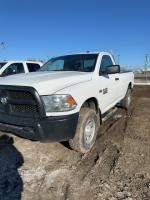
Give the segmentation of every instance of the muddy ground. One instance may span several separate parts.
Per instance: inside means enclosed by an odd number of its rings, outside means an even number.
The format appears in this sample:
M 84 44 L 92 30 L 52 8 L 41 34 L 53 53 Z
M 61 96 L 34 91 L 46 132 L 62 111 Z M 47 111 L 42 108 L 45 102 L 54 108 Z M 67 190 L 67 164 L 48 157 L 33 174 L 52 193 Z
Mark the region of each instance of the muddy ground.
M 97 140 L 91 151 L 85 154 L 78 153 L 70 149 L 67 143 L 50 143 L 44 144 L 39 142 L 35 142 L 20 138 L 11 134 L 8 134 L 0 132 L 0 200 L 19 200 L 17 199 L 26 200 L 81 200 L 120 200 L 124 199 L 129 200 L 150 200 L 150 86 L 135 86 L 133 93 L 132 100 L 130 108 L 127 112 L 121 108 L 118 108 L 117 112 L 100 127 L 99 130 Z

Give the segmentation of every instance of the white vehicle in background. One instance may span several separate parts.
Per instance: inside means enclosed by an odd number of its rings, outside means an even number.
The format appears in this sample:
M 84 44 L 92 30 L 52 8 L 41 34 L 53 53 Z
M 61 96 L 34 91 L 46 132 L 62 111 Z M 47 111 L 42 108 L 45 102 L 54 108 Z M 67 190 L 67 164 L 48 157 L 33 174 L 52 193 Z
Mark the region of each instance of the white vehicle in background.
M 72 149 L 85 153 L 91 149 L 96 139 L 99 124 L 102 124 L 102 115 L 111 108 L 121 101 L 122 108 L 128 109 L 130 105 L 132 91 L 134 84 L 134 72 L 120 73 L 120 66 L 115 64 L 113 57 L 109 53 L 103 52 L 88 52 L 86 53 L 82 53 L 55 57 L 49 60 L 38 72 L 25 74 L 20 74 L 4 78 L 0 80 L 0 130 L 6 132 L 10 132 L 22 137 L 43 142 L 55 142 L 68 141 Z
M 43 66 L 42 62 L 32 61 L 0 61 L 0 77 L 5 77 L 5 76 L 17 74 L 21 73 L 25 73 L 34 72 L 38 70 L 39 68 Z

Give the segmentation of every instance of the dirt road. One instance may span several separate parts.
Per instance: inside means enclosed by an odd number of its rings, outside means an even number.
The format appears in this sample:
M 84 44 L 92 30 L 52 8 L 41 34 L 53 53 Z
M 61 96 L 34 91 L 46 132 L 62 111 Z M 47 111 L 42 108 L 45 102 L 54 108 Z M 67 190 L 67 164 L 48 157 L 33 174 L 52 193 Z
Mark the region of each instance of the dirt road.
M 120 107 L 115 114 L 102 125 L 99 129 L 97 140 L 91 151 L 85 154 L 78 153 L 70 149 L 67 142 L 63 143 L 52 143 L 44 144 L 27 140 L 12 135 L 0 132 L 0 200 L 6 200 L 4 199 L 15 200 L 19 199 L 24 200 L 70 200 L 116 200 L 116 199 L 120 200 L 124 199 L 129 200 L 150 200 L 150 86 L 135 86 L 133 93 L 132 100 L 130 108 L 127 112 Z

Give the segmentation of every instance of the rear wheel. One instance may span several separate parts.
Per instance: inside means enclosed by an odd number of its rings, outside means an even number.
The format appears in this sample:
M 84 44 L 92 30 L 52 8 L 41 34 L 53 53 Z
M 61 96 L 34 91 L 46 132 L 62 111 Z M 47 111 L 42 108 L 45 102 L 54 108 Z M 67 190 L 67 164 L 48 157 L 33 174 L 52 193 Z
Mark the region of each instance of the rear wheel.
M 129 87 L 125 96 L 121 101 L 121 106 L 126 109 L 128 109 L 130 105 L 131 101 L 131 97 L 132 93 L 130 88 Z
M 69 143 L 71 147 L 71 148 L 77 151 L 84 153 L 89 151 L 92 147 L 96 139 L 98 128 L 98 119 L 95 110 L 94 110 L 90 108 L 81 108 L 79 115 L 79 118 L 76 133 L 74 138 L 70 140 L 69 139 Z

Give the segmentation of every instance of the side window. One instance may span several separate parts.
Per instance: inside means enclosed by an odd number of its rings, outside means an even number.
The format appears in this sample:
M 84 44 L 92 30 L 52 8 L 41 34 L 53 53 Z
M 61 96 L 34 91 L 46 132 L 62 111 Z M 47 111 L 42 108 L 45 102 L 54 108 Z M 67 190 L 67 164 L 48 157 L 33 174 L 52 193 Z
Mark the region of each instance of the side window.
M 110 65 L 113 65 L 113 63 L 110 57 L 106 55 L 105 54 L 102 58 L 101 64 L 100 67 L 100 71 L 104 72 L 105 70 L 106 72 L 106 67 Z
M 14 63 L 10 65 L 4 70 L 4 71 L 2 75 L 2 76 L 6 76 L 14 74 L 23 73 L 24 73 L 24 68 L 22 63 Z
M 30 63 L 26 63 L 28 68 L 29 72 L 33 72 L 37 71 L 40 67 L 40 65 L 38 64 Z

